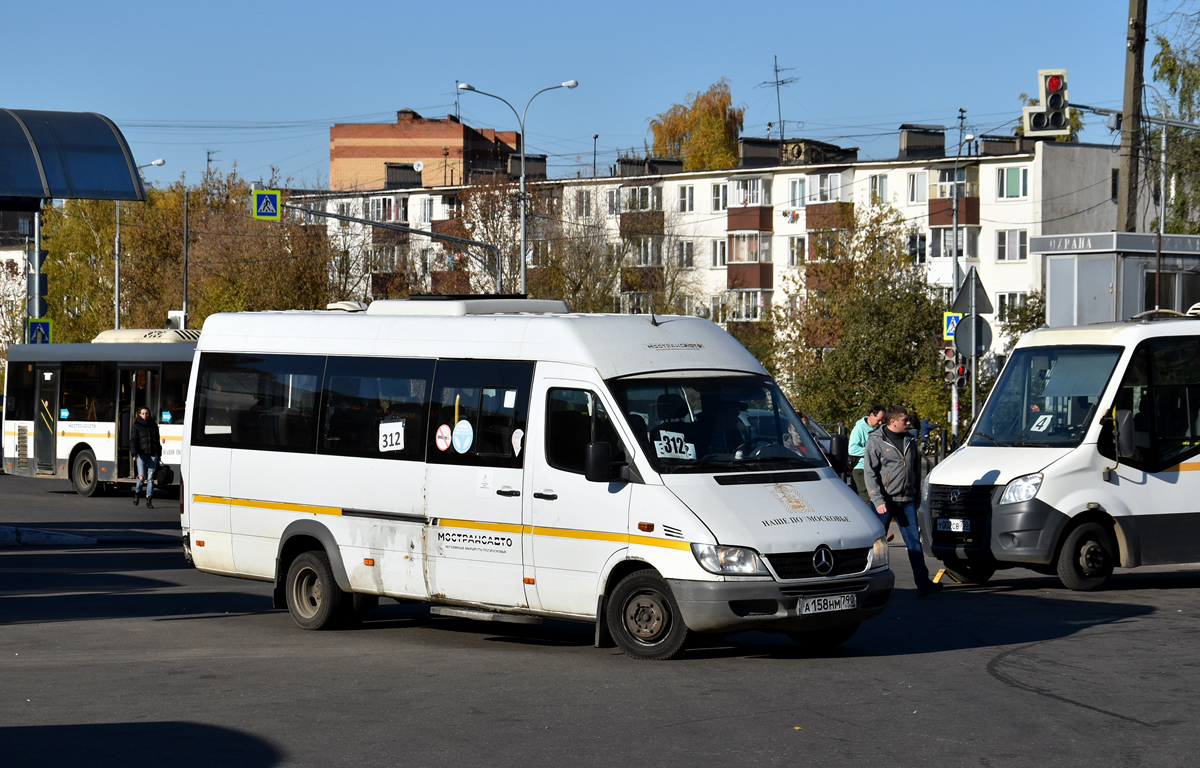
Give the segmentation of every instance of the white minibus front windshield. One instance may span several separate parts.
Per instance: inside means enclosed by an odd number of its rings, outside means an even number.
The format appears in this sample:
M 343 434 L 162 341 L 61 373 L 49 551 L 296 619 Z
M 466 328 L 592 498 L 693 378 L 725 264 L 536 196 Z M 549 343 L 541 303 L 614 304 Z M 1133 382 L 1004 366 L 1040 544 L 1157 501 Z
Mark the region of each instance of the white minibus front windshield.
M 726 376 L 665 376 L 610 380 L 609 385 L 641 447 L 659 473 L 810 468 L 827 466 L 826 459 L 777 385 L 769 377 L 748 375 Z
M 1097 414 L 1097 408 L 1123 350 L 1119 347 L 1103 346 L 1023 347 L 1015 351 L 1005 368 L 968 442 L 969 446 L 1038 447 L 1075 447 L 1080 443 Z

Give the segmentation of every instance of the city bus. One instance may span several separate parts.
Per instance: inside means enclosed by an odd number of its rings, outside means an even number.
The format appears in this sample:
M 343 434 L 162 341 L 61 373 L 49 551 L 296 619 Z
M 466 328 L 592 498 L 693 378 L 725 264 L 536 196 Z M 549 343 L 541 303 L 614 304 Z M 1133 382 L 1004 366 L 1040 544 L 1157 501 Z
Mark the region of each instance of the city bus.
M 136 467 L 129 451 L 130 427 L 141 407 L 147 407 L 159 425 L 163 446 L 159 484 L 168 485 L 178 476 L 186 412 L 186 391 L 199 330 L 136 330 L 130 329 L 101 332 L 91 343 L 16 345 L 8 346 L 3 421 L 3 460 L 5 473 L 32 477 L 69 479 L 78 495 L 89 496 L 136 481 Z
M 363 312 L 264 312 L 208 316 L 192 371 L 183 454 L 183 539 L 186 556 L 203 572 L 274 582 L 274 602 L 305 630 L 351 624 L 383 596 L 431 603 L 434 614 L 532 624 L 548 617 L 595 623 L 597 645 L 616 645 L 634 658 L 663 659 L 678 654 L 688 633 L 781 632 L 810 648 L 839 645 L 886 606 L 894 584 L 883 525 L 838 476 L 772 378 L 742 345 L 710 321 L 696 317 L 570 314 L 563 302 L 512 298 L 376 300 Z
M 965 443 L 930 472 L 923 497 L 921 527 L 927 549 L 950 569 L 975 582 L 984 583 L 1000 568 L 1024 567 L 1055 576 L 1069 589 L 1092 590 L 1106 586 L 1115 568 L 1200 562 L 1200 359 L 1200 319 L 1181 317 L 1036 330 L 1023 336 L 1014 349 Z

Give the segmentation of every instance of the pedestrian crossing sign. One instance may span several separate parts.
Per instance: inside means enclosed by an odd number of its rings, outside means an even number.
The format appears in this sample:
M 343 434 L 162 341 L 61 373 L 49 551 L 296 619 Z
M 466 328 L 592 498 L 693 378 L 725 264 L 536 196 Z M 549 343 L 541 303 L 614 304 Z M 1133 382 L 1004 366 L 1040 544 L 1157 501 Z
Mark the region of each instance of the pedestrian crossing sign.
M 943 312 L 943 339 L 947 341 L 954 341 L 957 326 L 963 317 L 963 313 L 947 312 Z
M 252 211 L 254 219 L 279 221 L 281 217 L 280 194 L 279 190 L 253 190 L 252 195 Z

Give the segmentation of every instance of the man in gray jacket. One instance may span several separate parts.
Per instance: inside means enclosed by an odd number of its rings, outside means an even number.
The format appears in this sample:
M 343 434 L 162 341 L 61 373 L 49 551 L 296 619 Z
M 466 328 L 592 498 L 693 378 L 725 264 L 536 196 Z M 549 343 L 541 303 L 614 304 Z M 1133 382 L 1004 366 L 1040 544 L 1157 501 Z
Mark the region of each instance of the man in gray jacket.
M 916 441 L 907 431 L 907 411 L 903 406 L 895 405 L 886 410 L 884 426 L 871 433 L 867 441 L 864 457 L 866 486 L 870 496 L 870 502 L 880 516 L 886 530 L 892 517 L 896 520 L 906 547 L 919 595 L 924 596 L 940 591 L 943 585 L 931 582 L 925 563 L 919 534 L 917 513 L 921 490 L 921 461 Z

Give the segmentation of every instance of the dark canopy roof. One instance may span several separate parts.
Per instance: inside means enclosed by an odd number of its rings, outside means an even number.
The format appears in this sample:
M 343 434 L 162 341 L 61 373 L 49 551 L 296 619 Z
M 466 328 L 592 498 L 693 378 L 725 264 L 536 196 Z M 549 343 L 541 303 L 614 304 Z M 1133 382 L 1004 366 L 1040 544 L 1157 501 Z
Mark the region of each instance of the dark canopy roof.
M 145 193 L 131 152 L 120 130 L 108 118 L 95 113 L 0 109 L 0 210 L 36 210 L 41 199 L 68 199 L 145 200 Z

